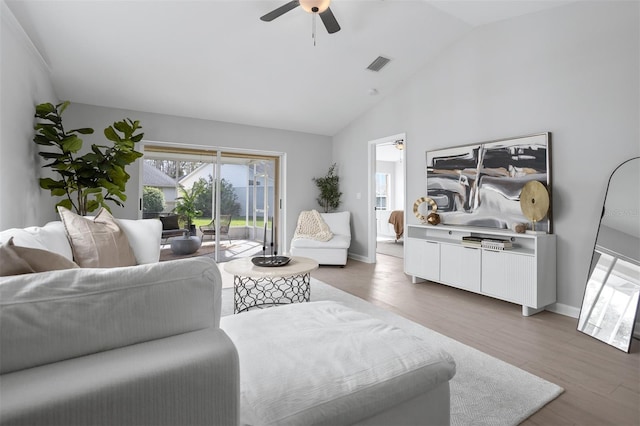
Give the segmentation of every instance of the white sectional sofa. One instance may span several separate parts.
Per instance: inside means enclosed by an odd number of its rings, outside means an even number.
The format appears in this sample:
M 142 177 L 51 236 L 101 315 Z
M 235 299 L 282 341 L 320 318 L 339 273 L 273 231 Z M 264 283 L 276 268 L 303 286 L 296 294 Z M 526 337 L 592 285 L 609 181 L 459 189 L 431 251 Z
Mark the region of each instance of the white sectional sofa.
M 161 231 L 159 220 L 120 221 L 140 265 L 114 268 L 80 268 L 11 276 L 0 278 L 0 425 L 234 425 L 239 423 L 239 365 L 236 347 L 220 327 L 221 279 L 217 265 L 209 258 L 196 258 L 158 263 Z M 53 222 L 43 227 L 7 230 L 0 233 L 0 243 L 12 237 L 15 245 L 53 251 L 71 259 L 71 250 L 61 222 Z
M 320 241 L 309 238 L 294 238 L 291 243 L 291 254 L 294 256 L 299 256 L 311 258 L 315 260 L 321 265 L 338 265 L 342 266 L 346 265 L 351 240 L 350 221 L 350 212 L 344 211 L 345 212 L 327 213 L 320 213 L 320 215 L 334 236 L 328 241 Z
M 292 425 L 313 424 L 336 425 L 441 425 L 449 423 L 449 380 L 455 375 L 455 363 L 448 354 L 396 328 L 335 302 L 312 302 L 254 311 L 221 318 L 222 282 L 217 265 L 210 258 L 194 258 L 158 263 L 160 224 L 157 220 L 117 221 L 126 233 L 139 265 L 110 268 L 78 268 L 0 277 L 0 425 Z M 53 251 L 71 257 L 71 251 L 61 223 L 56 222 L 40 227 L 0 231 L 0 243 L 12 237 L 15 244 Z

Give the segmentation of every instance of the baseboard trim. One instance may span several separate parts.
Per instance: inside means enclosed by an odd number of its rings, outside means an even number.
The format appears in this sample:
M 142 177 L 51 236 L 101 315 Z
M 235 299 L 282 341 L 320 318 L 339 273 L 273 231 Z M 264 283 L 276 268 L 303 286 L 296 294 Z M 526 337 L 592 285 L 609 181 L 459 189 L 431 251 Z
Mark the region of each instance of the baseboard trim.
M 580 308 L 560 303 L 555 303 L 548 306 L 547 305 L 546 310 L 562 315 L 567 316 L 578 319 L 580 312 Z
M 359 261 L 365 263 L 374 263 L 367 257 L 351 253 L 350 251 L 348 254 L 348 258 Z

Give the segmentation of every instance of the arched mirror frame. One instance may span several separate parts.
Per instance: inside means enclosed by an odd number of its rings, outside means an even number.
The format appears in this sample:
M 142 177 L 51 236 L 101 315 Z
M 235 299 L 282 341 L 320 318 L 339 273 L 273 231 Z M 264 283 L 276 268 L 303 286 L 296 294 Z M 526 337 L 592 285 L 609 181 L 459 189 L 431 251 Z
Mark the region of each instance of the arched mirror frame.
M 589 272 L 577 329 L 622 351 L 629 352 L 633 338 L 638 338 L 638 316 L 640 304 L 640 233 L 636 228 L 627 247 L 630 251 L 619 250 L 610 246 L 602 228 L 610 223 L 603 223 L 607 214 L 630 215 L 628 222 L 640 228 L 639 209 L 637 197 L 640 182 L 630 182 L 632 195 L 627 206 L 621 210 L 617 203 L 618 211 L 607 212 L 608 201 L 620 200 L 619 188 L 611 188 L 615 174 L 625 166 L 632 167 L 637 163 L 640 169 L 640 157 L 635 157 L 622 162 L 611 174 L 608 182 Z M 626 236 L 620 232 L 618 242 Z M 629 170 L 633 174 L 633 168 Z

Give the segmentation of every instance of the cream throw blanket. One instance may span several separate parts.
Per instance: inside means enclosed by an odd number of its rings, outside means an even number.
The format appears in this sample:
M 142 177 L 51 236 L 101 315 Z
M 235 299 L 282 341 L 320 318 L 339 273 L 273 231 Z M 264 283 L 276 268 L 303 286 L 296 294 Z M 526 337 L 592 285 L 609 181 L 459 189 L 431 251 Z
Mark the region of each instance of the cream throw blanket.
M 294 239 L 300 238 L 304 238 L 322 241 L 329 241 L 333 236 L 333 235 L 328 226 L 322 218 L 319 212 L 315 210 L 309 211 L 302 211 L 299 216 L 296 229 L 294 235 Z

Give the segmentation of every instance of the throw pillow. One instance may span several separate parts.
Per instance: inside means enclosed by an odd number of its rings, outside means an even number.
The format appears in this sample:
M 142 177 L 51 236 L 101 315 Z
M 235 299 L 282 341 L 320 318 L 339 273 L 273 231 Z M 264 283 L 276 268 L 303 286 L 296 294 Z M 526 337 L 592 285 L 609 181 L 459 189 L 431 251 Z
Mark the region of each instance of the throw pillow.
M 12 242 L 13 236 L 6 243 L 0 244 L 0 276 L 8 276 L 26 274 L 35 272 L 31 266 L 14 251 Z
M 17 275 L 29 273 L 57 270 L 77 268 L 78 265 L 65 257 L 59 254 L 46 250 L 17 246 L 13 242 L 13 236 L 7 243 L 0 246 L 0 255 L 2 267 L 0 270 L 0 276 Z
M 109 212 L 105 209 L 101 209 L 94 218 L 80 216 L 63 207 L 57 207 L 71 245 L 75 262 L 82 268 L 104 268 L 136 265 L 136 258 L 130 246 L 126 235 Z
M 170 215 L 162 217 L 159 218 L 162 223 L 162 229 L 165 230 L 171 230 L 180 229 L 179 223 L 177 215 Z

